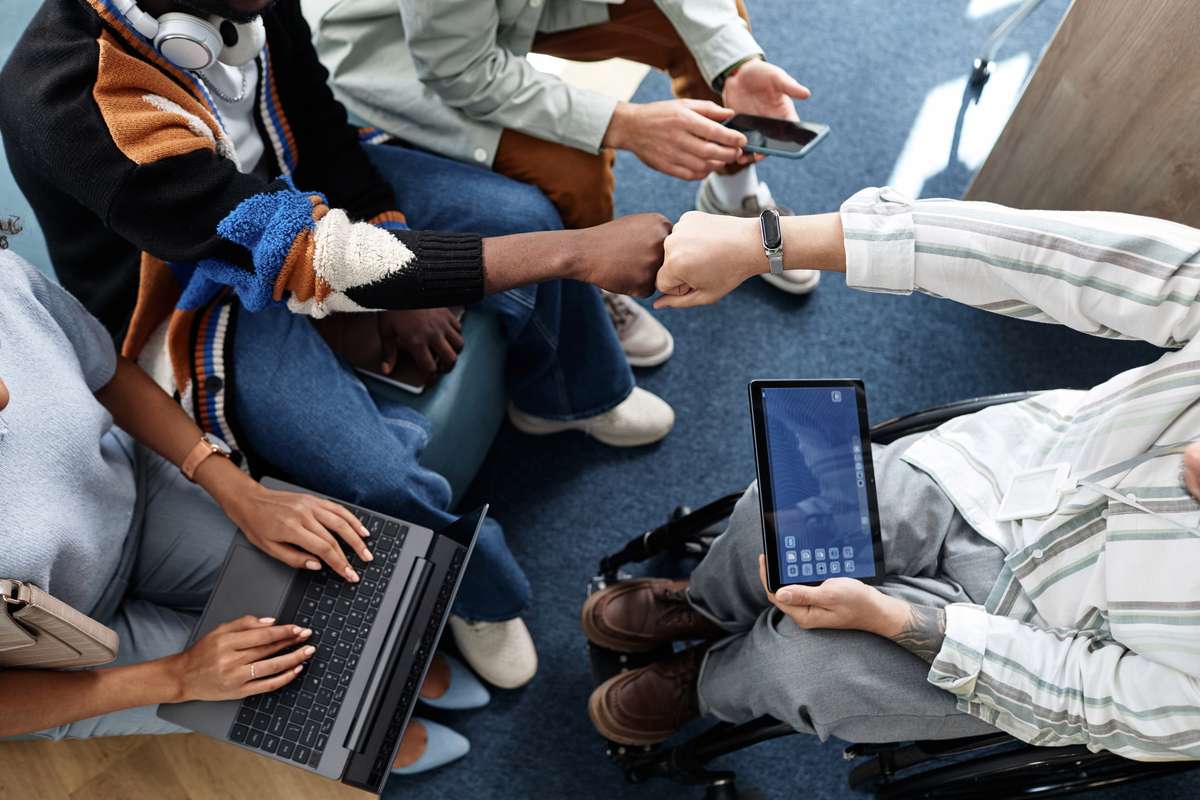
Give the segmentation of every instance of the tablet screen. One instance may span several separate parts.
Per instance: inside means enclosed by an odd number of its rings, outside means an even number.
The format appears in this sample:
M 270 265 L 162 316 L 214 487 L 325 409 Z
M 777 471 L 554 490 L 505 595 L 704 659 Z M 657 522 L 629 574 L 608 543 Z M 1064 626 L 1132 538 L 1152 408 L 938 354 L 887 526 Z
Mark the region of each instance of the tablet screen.
M 835 577 L 870 578 L 876 576 L 868 484 L 870 453 L 863 454 L 865 421 L 860 419 L 859 404 L 854 386 L 760 388 L 771 486 L 769 491 L 773 512 L 777 561 L 781 583 L 813 582 Z

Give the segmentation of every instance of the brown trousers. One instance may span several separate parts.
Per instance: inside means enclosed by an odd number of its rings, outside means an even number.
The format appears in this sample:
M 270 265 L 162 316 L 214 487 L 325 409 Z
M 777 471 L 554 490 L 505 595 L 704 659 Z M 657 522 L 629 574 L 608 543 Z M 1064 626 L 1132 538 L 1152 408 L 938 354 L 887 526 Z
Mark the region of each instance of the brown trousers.
M 668 72 L 675 97 L 723 102 L 720 96 L 706 83 L 692 54 L 668 19 L 651 0 L 627 0 L 622 4 L 609 6 L 610 22 L 551 34 L 538 33 L 531 51 L 585 63 L 621 57 Z M 615 181 L 612 169 L 616 154 L 609 147 L 597 155 L 505 128 L 493 164 L 493 170 L 508 177 L 538 186 L 557 208 L 567 228 L 585 228 L 612 220 L 614 215 L 613 192 Z M 749 21 L 743 0 L 735 0 L 740 17 Z

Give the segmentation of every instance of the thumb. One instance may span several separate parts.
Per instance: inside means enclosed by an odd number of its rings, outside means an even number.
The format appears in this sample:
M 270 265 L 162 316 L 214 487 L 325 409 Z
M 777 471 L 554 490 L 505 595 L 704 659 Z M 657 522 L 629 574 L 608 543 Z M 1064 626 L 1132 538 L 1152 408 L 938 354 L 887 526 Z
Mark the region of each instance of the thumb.
M 684 102 L 691 110 L 699 114 L 715 121 L 722 122 L 733 116 L 736 112 L 732 109 L 720 106 L 710 101 L 688 100 Z
M 793 78 L 785 72 L 780 77 L 781 84 L 780 89 L 782 93 L 792 98 L 801 100 L 808 99 L 811 95 L 811 91 L 806 87 L 800 84 Z
M 793 585 L 781 588 L 776 594 L 776 599 L 779 604 L 797 606 L 808 606 L 817 605 L 818 588 Z

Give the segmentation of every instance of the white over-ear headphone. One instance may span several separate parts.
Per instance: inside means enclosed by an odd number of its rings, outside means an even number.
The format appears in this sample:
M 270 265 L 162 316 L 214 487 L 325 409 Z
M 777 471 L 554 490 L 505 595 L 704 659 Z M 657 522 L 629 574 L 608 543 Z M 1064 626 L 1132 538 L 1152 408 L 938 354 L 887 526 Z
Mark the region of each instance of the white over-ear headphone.
M 153 42 L 155 49 L 172 64 L 187 70 L 203 70 L 219 61 L 230 66 L 239 67 L 250 63 L 260 52 L 265 42 L 265 29 L 260 17 L 249 23 L 239 24 L 214 16 L 206 19 L 185 13 L 175 12 L 167 13 L 156 19 L 140 9 L 134 0 L 113 0 L 117 9 L 138 32 Z

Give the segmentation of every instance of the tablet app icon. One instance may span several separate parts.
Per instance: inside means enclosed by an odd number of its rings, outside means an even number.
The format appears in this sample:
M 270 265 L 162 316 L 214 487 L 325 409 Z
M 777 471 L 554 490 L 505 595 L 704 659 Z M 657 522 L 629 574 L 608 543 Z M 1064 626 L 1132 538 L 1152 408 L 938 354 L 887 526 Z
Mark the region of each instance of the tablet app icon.
M 833 574 L 839 574 L 841 571 L 841 567 L 840 562 L 834 561 L 830 563 L 830 572 Z
M 784 541 L 785 547 L 790 549 L 796 547 L 796 541 L 794 536 L 787 536 Z
M 816 571 L 818 575 L 822 575 L 826 574 L 827 570 L 827 565 L 823 562 L 818 562 L 816 565 Z
M 796 562 L 797 558 L 797 555 L 795 551 L 786 551 L 786 562 Z
M 847 573 L 853 573 L 855 570 L 854 562 L 849 560 L 844 562 L 844 571 Z
M 842 395 L 841 391 L 837 390 L 831 390 L 831 396 L 832 402 L 836 403 L 840 403 L 842 400 Z
M 802 565 L 803 576 L 811 576 L 813 573 L 813 564 L 807 563 Z
M 787 575 L 790 577 L 796 577 L 798 573 L 797 565 L 788 565 L 787 570 Z
M 826 557 L 826 553 L 825 549 L 821 548 L 817 548 L 815 551 L 815 556 L 818 561 L 824 561 Z
M 839 548 L 834 547 L 828 549 L 828 555 L 829 559 L 834 560 L 838 559 L 841 557 Z
M 812 551 L 807 549 L 801 551 L 801 560 L 807 562 L 812 560 Z

